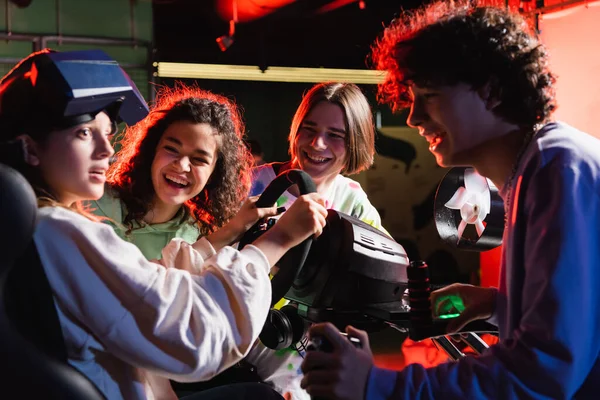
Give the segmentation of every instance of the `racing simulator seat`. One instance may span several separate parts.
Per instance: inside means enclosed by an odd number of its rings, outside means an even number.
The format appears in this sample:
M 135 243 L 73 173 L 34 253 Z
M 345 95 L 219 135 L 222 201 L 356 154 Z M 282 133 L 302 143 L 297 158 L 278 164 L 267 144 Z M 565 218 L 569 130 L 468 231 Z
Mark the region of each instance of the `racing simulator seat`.
M 37 211 L 37 202 L 34 192 L 24 177 L 10 167 L 0 164 L 0 224 L 1 230 L 0 251 L 3 256 L 0 262 L 0 374 L 3 384 L 0 390 L 13 394 L 16 388 L 28 397 L 51 399 L 82 399 L 99 400 L 104 398 L 92 383 L 85 377 L 66 363 L 66 353 L 63 359 L 58 359 L 57 354 L 64 345 L 51 293 L 38 257 L 33 240 Z M 28 297 L 31 305 L 44 305 L 37 315 L 44 315 L 43 321 L 35 320 L 36 315 L 11 315 L 12 298 L 9 293 L 19 292 L 22 298 Z M 24 337 L 17 325 L 23 326 L 25 320 L 30 327 L 38 325 L 38 335 L 50 338 L 60 338 L 56 347 L 50 346 L 46 351 L 40 347 L 46 347 L 49 343 L 39 346 Z M 43 322 L 51 321 L 55 317 L 52 326 L 44 326 Z M 27 274 L 26 280 L 14 279 Z

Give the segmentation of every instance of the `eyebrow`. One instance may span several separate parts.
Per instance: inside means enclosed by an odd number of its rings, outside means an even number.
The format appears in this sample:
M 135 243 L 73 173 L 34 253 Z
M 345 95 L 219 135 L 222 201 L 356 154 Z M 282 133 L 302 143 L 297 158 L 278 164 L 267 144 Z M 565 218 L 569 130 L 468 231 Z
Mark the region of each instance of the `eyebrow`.
M 205 150 L 200 148 L 196 148 L 193 152 L 207 157 L 212 158 L 213 155 L 209 152 Z M 176 144 L 181 147 L 183 145 L 181 141 L 178 139 L 170 136 L 165 138 L 166 141 Z
M 346 130 L 333 127 L 328 127 L 328 130 L 339 133 L 346 135 Z M 302 123 L 313 127 L 318 125 L 314 122 L 309 120 L 302 121 L 304 122 Z

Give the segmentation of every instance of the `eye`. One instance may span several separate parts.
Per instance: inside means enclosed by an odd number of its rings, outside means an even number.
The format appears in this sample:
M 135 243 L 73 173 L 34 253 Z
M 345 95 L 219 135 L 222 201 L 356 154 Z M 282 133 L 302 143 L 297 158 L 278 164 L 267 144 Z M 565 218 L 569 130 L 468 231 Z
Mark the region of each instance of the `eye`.
M 301 130 L 306 131 L 312 133 L 316 132 L 315 128 L 311 126 L 302 125 L 301 128 Z
M 344 139 L 345 137 L 346 136 L 340 133 L 333 132 L 329 132 L 328 136 L 334 139 Z
M 209 164 L 208 160 L 201 158 L 196 158 L 198 157 L 194 158 L 193 157 L 192 162 L 196 165 L 207 165 Z
M 168 152 L 174 154 L 178 154 L 177 148 L 176 150 L 174 147 L 170 146 L 164 146 L 164 149 Z
M 92 131 L 90 128 L 86 127 L 79 129 L 76 133 L 79 138 L 83 139 L 87 139 L 91 137 L 92 135 Z

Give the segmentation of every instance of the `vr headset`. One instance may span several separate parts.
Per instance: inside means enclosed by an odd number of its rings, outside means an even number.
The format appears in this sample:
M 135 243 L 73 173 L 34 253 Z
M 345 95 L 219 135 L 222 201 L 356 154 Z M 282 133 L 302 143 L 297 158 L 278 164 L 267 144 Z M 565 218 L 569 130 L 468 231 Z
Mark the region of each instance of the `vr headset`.
M 149 111 L 145 101 L 133 82 L 116 61 L 100 50 L 93 50 L 62 52 L 54 52 L 47 49 L 31 55 L 22 61 L 0 81 L 0 138 L 9 140 L 23 133 L 63 129 L 93 120 L 98 113 L 104 111 L 117 123 L 122 122 L 132 125 L 144 118 Z

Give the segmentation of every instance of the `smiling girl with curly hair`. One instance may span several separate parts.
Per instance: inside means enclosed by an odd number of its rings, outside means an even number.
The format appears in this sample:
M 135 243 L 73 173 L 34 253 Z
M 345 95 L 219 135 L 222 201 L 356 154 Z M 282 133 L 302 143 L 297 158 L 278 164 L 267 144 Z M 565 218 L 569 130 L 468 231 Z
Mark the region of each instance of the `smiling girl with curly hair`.
M 137 245 L 149 259 L 160 257 L 160 251 L 169 240 L 176 237 L 192 243 L 200 236 L 215 234 L 228 245 L 238 237 L 241 229 L 246 226 L 244 218 L 236 218 L 231 224 L 225 225 L 238 211 L 249 193 L 251 157 L 242 139 L 244 130 L 241 116 L 234 103 L 224 97 L 198 88 L 179 84 L 174 88 L 163 88 L 159 93 L 157 102 L 143 121 L 126 129 L 120 150 L 107 175 L 108 191 L 102 199 L 92 203 L 91 207 L 97 215 L 107 218 L 121 237 Z M 247 204 L 248 211 L 253 205 Z

